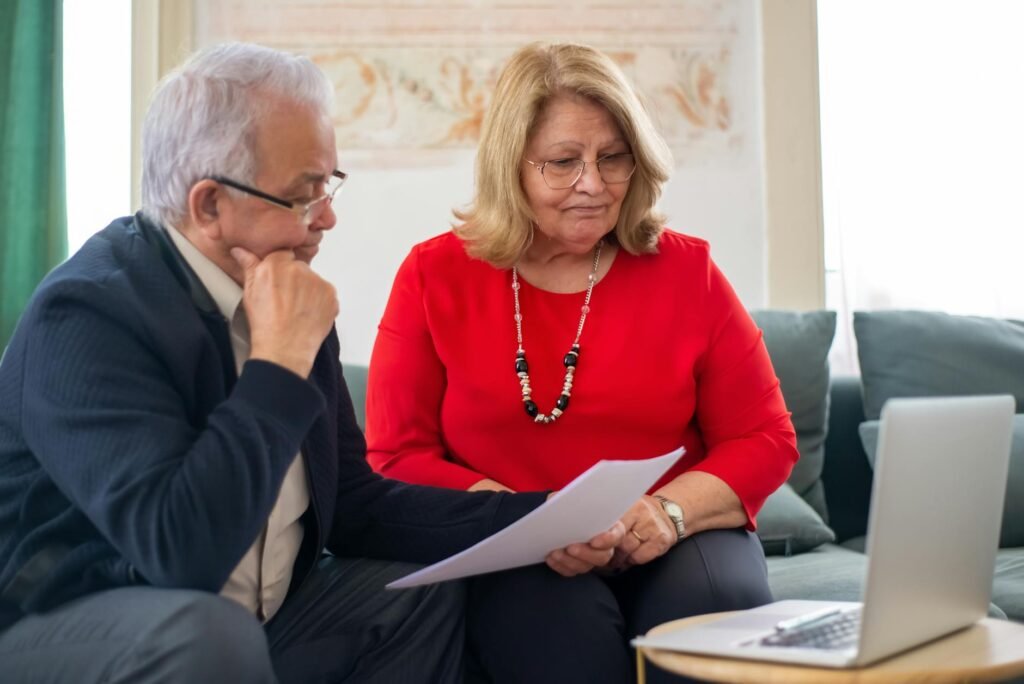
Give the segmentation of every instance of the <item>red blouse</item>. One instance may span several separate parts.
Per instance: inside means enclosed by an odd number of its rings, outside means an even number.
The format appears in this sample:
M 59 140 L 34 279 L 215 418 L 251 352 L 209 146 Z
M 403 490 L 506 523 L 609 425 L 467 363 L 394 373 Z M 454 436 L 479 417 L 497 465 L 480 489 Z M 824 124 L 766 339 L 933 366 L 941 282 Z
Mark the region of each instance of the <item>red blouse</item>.
M 583 334 L 569 408 L 552 424 L 535 424 L 524 410 L 515 364 L 517 349 L 511 272 L 468 257 L 459 238 L 450 232 L 416 245 L 399 269 L 376 339 L 369 370 L 366 424 L 369 463 L 384 475 L 409 482 L 464 489 L 487 477 L 518 491 L 559 489 L 601 459 L 644 459 L 684 446 L 687 453 L 654 488 L 688 470 L 705 471 L 723 480 L 740 498 L 753 528 L 755 515 L 769 494 L 784 482 L 797 458 L 795 433 L 759 330 L 713 261 L 706 241 L 665 230 L 655 255 L 634 256 L 620 249 L 607 275 L 595 286 Z M 520 278 L 523 345 L 527 355 L 533 398 L 542 413 L 549 413 L 561 391 L 564 374 L 562 360 L 575 335 L 584 293 L 560 294 L 539 290 Z

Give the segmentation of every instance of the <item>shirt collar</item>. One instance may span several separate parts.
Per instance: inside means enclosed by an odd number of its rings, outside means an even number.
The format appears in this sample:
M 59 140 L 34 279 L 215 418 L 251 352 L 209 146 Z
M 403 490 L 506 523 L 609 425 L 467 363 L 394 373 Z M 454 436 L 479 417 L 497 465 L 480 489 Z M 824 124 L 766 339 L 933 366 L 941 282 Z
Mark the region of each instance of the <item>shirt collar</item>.
M 220 312 L 228 322 L 233 322 L 242 300 L 243 290 L 230 276 L 205 255 L 182 234 L 175 228 L 169 227 L 167 231 L 172 240 L 186 262 L 209 292 Z

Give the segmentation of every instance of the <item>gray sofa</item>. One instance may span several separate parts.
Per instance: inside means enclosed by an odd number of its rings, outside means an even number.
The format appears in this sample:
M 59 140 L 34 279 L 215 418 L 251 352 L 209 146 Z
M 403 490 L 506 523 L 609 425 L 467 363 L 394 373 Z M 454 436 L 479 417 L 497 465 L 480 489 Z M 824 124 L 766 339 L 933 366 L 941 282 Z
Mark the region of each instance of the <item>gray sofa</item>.
M 1018 401 L 1013 452 L 990 615 L 1024 621 L 1024 323 L 922 312 L 886 312 L 855 315 L 862 377 L 830 377 L 827 357 L 835 330 L 835 314 L 824 311 L 804 313 L 766 310 L 752 312 L 763 334 L 796 428 L 801 458 L 786 484 L 767 501 L 759 517 L 758 533 L 767 554 L 770 585 L 776 598 L 860 600 L 866 568 L 864 550 L 873 471 L 864 444 L 872 448 L 880 407 L 889 396 L 908 396 L 1010 392 Z M 347 365 L 345 373 L 362 426 L 366 376 L 365 367 Z M 943 510 L 936 509 L 935 524 L 942 524 Z
M 752 312 L 761 327 L 798 433 L 802 458 L 788 484 L 769 499 L 759 518 L 759 531 L 768 557 L 769 579 L 776 598 L 860 600 L 865 572 L 865 539 L 873 473 L 869 452 L 873 455 L 881 406 L 890 397 L 1009 393 L 1017 397 L 1017 412 L 1002 529 L 994 579 L 990 615 L 1024 621 L 1024 361 L 1024 323 L 917 311 L 855 313 L 854 323 L 862 376 L 828 378 L 827 356 L 835 320 L 830 312 L 797 313 L 774 311 Z M 948 512 L 936 501 L 935 524 L 940 525 Z M 818 427 L 824 416 L 825 437 Z
M 834 540 L 800 553 L 768 556 L 769 579 L 775 598 L 859 600 L 862 593 L 866 558 L 863 554 L 872 481 L 872 471 L 857 429 L 865 420 L 859 377 L 837 377 L 832 380 L 830 391 L 831 404 L 822 478 L 827 506 L 827 524 L 835 536 Z M 990 615 L 1024 621 L 1024 546 L 1002 548 L 998 550 Z

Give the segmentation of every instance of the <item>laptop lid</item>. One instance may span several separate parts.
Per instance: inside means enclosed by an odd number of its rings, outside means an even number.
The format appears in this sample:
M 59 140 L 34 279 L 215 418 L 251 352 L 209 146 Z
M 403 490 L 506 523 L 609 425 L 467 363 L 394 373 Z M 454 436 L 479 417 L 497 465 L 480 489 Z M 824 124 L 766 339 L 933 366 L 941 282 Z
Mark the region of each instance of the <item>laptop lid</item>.
M 761 639 L 786 622 L 837 609 L 848 610 L 857 604 L 820 601 L 780 601 L 701 625 L 636 638 L 634 645 L 732 657 L 838 667 L 862 666 L 973 624 L 987 613 L 1008 470 L 1014 401 L 1011 396 L 893 399 L 883 409 L 875 469 L 868 535 L 868 559 L 859 638 L 856 649 L 779 648 L 761 644 Z
M 869 556 L 857 663 L 867 663 L 968 626 L 987 614 L 1008 472 L 1014 397 L 999 396 L 893 399 L 884 405 L 880 428 L 866 550 Z

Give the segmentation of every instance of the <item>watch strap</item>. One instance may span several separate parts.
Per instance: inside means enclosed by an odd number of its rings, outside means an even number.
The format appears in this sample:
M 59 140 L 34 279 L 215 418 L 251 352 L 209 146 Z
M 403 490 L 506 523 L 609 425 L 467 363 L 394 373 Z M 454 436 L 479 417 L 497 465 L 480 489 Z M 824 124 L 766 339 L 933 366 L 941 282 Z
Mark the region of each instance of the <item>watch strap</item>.
M 659 503 L 674 525 L 677 535 L 677 541 L 683 539 L 685 535 L 685 521 L 683 516 L 682 507 L 677 503 L 659 494 L 654 494 L 653 496 Z

